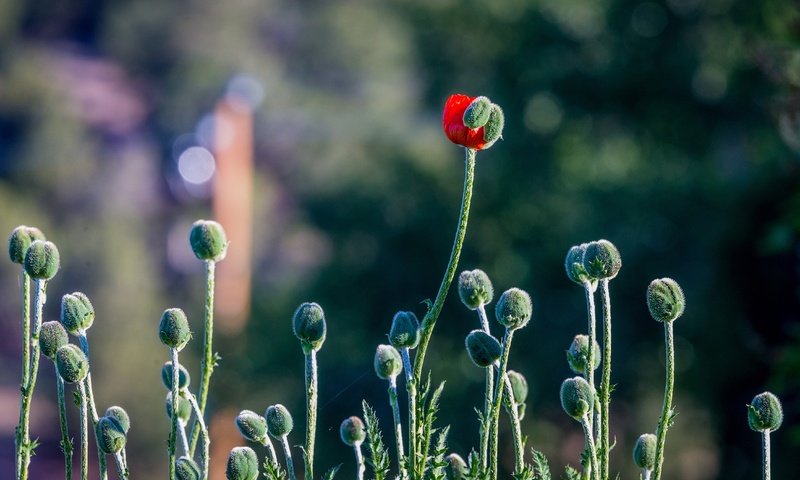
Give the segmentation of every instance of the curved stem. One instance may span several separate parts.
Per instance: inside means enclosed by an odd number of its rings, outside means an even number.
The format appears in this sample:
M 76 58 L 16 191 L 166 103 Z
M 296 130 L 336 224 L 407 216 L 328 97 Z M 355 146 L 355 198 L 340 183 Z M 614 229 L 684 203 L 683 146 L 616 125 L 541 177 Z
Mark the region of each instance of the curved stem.
M 286 463 L 289 480 L 296 480 L 293 463 L 290 447 L 287 438 L 287 434 L 280 437 L 282 447 L 283 447 Z
M 69 436 L 68 425 L 64 388 L 64 381 L 56 370 L 57 393 L 59 410 L 59 418 L 61 437 L 61 446 L 65 460 L 65 479 L 72 480 L 72 467 L 73 449 L 72 442 Z
M 672 411 L 672 403 L 674 380 L 674 352 L 673 329 L 671 321 L 664 323 L 666 354 L 666 374 L 664 400 L 662 414 L 660 418 L 656 434 L 657 440 L 655 463 L 653 474 L 653 480 L 660 480 L 664 456 L 664 451 L 666 435 L 668 429 L 671 423 Z
M 203 449 L 201 453 L 202 480 L 207 480 L 209 473 L 209 458 L 210 441 L 209 434 L 200 409 L 196 399 L 188 390 L 184 390 L 184 391 L 191 405 L 197 419 L 197 424 L 199 425 L 200 431 L 203 437 Z M 293 475 L 291 480 L 294 480 Z
M 513 389 L 507 373 L 503 378 L 505 394 L 504 402 L 508 413 L 512 428 L 512 434 L 515 453 L 515 474 L 520 473 L 524 466 L 524 444 L 519 416 L 517 406 L 514 402 Z
M 418 467 L 419 446 L 416 440 L 420 437 L 417 428 L 416 410 L 415 406 L 417 401 L 416 394 L 416 384 L 413 377 L 413 372 L 410 359 L 410 353 L 409 348 L 405 347 L 401 349 L 401 354 L 404 366 L 403 370 L 406 378 L 406 387 L 408 395 L 408 421 L 409 425 L 408 442 L 409 456 L 412 460 L 412 464 L 414 467 L 414 472 L 416 472 Z
M 486 368 L 485 377 L 484 415 L 481 430 L 480 446 L 481 464 L 484 470 L 487 468 L 488 458 L 489 431 L 491 406 L 493 402 L 494 380 L 494 368 Z M 486 333 L 491 335 L 490 327 L 484 305 L 480 304 L 477 310 L 482 330 Z
M 28 382 L 23 386 L 20 413 L 20 425 L 17 430 L 17 448 L 19 455 L 18 460 L 17 479 L 24 480 L 28 479 L 28 468 L 34 445 L 30 442 L 29 422 L 31 402 L 38 374 L 40 352 L 39 337 L 42 323 L 43 307 L 46 301 L 46 281 L 38 278 L 35 282 L 34 311 L 34 324 L 30 344 L 32 351 L 30 359 Z
M 80 395 L 80 410 L 81 432 L 81 480 L 88 480 L 88 411 L 86 390 L 82 381 L 77 383 Z
M 421 339 L 415 360 L 414 371 L 414 378 L 419 381 L 422 376 L 422 371 L 425 355 L 432 332 L 442 308 L 450 286 L 455 275 L 467 227 L 474 180 L 476 150 L 465 148 L 465 177 L 458 225 L 448 264 L 436 297 L 431 307 L 423 319 L 421 327 Z
M 305 376 L 307 403 L 306 413 L 307 421 L 305 451 L 305 480 L 313 480 L 313 469 L 314 455 L 315 437 L 317 414 L 317 407 L 318 387 L 316 350 L 312 349 L 306 354 Z
M 198 417 L 193 424 L 190 448 L 190 456 L 193 456 L 195 451 L 200 432 L 199 427 L 199 417 L 203 417 L 207 403 L 208 392 L 210 380 L 215 364 L 213 349 L 213 326 L 214 304 L 215 274 L 215 262 L 208 259 L 205 263 L 206 286 L 205 305 L 204 342 L 204 347 L 203 356 L 201 362 L 201 375 L 197 397 L 201 414 Z
M 114 458 L 116 464 L 120 479 L 125 480 L 129 479 L 129 474 L 126 463 L 123 456 L 122 451 L 113 454 Z
M 357 480 L 363 480 L 365 471 L 366 469 L 361 449 L 362 442 L 358 442 L 353 445 L 356 460 L 357 468 Z
M 770 430 L 764 430 L 762 436 L 762 448 L 763 470 L 763 480 L 770 480 L 771 476 L 770 468 Z
M 96 427 L 99 420 L 96 405 L 94 398 L 91 374 L 91 370 L 87 375 L 83 382 L 85 386 L 87 402 L 92 421 L 92 425 L 93 431 L 96 431 Z M 100 441 L 95 434 L 98 456 L 98 462 L 100 477 L 101 480 L 107 480 L 108 476 L 107 471 L 107 461 L 106 456 L 100 447 Z M 79 330 L 78 337 L 81 348 L 91 366 L 88 339 L 85 330 Z
M 490 452 L 490 459 L 489 480 L 496 480 L 498 476 L 498 446 L 499 416 L 503 393 L 502 387 L 505 382 L 497 381 L 493 397 L 493 401 L 490 422 L 491 435 Z M 511 344 L 514 331 L 510 329 L 506 329 L 502 346 L 503 348 L 498 371 L 498 379 L 505 378 Z
M 261 442 L 262 445 L 267 448 L 272 464 L 278 466 L 278 461 L 276 451 L 270 439 L 268 434 L 265 434 Z
M 598 472 L 600 478 L 607 479 L 609 468 L 609 426 L 610 422 L 609 411 L 611 388 L 610 378 L 611 376 L 611 354 L 612 344 L 611 321 L 611 310 L 609 286 L 609 279 L 601 280 L 602 292 L 603 318 L 602 377 L 600 390 L 601 402 L 601 430 L 599 466 L 602 471 Z M 591 345 L 589 351 L 594 350 Z
M 177 349 L 170 347 L 170 354 L 172 366 L 172 374 L 171 397 L 172 406 L 171 411 L 171 426 L 168 444 L 169 476 L 171 480 L 176 478 L 176 449 L 179 421 L 178 417 L 179 403 L 179 358 Z
M 407 473 L 404 464 L 404 454 L 402 429 L 396 383 L 396 377 L 390 377 L 390 386 L 388 390 L 390 403 L 393 413 L 393 418 L 395 430 L 396 447 L 397 451 L 398 467 L 400 474 L 400 478 L 404 480 L 407 478 Z
M 30 349 L 31 345 L 30 320 L 30 277 L 22 267 L 23 282 L 22 287 L 23 291 L 22 308 L 22 375 L 21 387 L 22 391 L 22 399 L 24 400 L 30 376 Z M 16 470 L 17 479 L 24 478 L 22 470 L 23 456 L 21 448 L 22 444 L 27 444 L 27 436 L 24 440 L 20 437 L 24 428 L 27 432 L 28 425 L 23 426 L 23 422 L 27 422 L 27 417 L 24 416 L 25 408 L 21 404 L 19 421 L 16 433 L 15 445 L 16 455 Z M 27 466 L 24 475 L 27 476 Z
M 186 430 L 186 423 L 180 420 L 178 431 L 181 442 L 182 448 L 185 456 L 189 457 L 189 444 L 187 435 Z
M 588 416 L 584 415 L 581 420 L 581 424 L 583 428 L 586 437 L 590 455 L 590 462 L 592 473 L 592 477 L 596 480 L 601 480 L 598 464 L 597 455 L 594 438 L 593 439 L 592 429 L 589 424 Z

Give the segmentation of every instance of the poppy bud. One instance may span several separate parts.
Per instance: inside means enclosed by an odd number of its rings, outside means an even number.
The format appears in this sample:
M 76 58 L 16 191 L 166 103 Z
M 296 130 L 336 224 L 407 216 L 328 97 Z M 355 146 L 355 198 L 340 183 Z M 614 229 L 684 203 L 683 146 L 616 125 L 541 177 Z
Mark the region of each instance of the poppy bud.
M 484 127 L 484 137 L 486 144 L 485 148 L 491 147 L 497 140 L 501 138 L 504 127 L 504 115 L 502 110 L 497 104 L 492 104 L 488 120 Z
M 445 475 L 447 480 L 462 480 L 466 477 L 468 470 L 466 462 L 457 453 L 452 453 L 446 456 L 447 464 L 445 470 Z
M 511 384 L 513 396 L 513 404 L 524 404 L 528 395 L 528 385 L 525 377 L 521 374 L 513 370 L 507 371 L 507 375 Z
M 402 311 L 396 313 L 393 319 L 389 335 L 390 342 L 396 349 L 404 348 L 408 348 L 412 349 L 416 348 L 420 340 L 420 327 L 419 322 L 416 316 L 413 312 L 406 312 Z
M 116 406 L 111 406 L 105 411 L 105 416 L 112 420 L 116 421 L 123 433 L 124 433 L 126 436 L 130 428 L 130 419 L 126 411 L 122 407 Z
M 518 288 L 511 288 L 503 293 L 497 303 L 495 308 L 495 312 L 498 322 L 510 330 L 515 330 L 524 327 L 530 320 L 532 313 L 532 303 L 530 295 L 526 292 Z
M 778 398 L 773 394 L 769 392 L 764 392 L 755 396 L 748 408 L 748 422 L 751 429 L 760 432 L 777 430 L 781 425 L 783 421 L 783 413 L 781 404 Z
M 259 464 L 257 456 L 254 450 L 248 447 L 235 447 L 230 452 L 226 468 L 226 478 L 229 480 L 256 480 L 259 475 Z
M 55 358 L 57 370 L 59 374 L 66 383 L 76 383 L 81 381 L 87 376 L 89 369 L 89 362 L 82 350 L 74 344 L 65 344 L 57 350 Z
M 58 349 L 62 346 L 66 345 L 69 341 L 67 332 L 61 324 L 57 321 L 50 321 L 42 323 L 41 327 L 39 341 L 41 353 L 52 360 L 55 360 L 55 356 Z
M 472 100 L 472 101 L 466 109 L 463 116 L 463 122 L 465 126 L 471 129 L 475 129 L 484 126 L 489 119 L 492 105 L 489 99 L 484 96 L 479 96 Z
M 494 292 L 492 284 L 487 274 L 480 269 L 470 270 L 464 271 L 459 275 L 458 286 L 459 295 L 463 304 L 473 311 L 483 305 L 487 305 L 492 301 Z
M 159 336 L 162 343 L 166 346 L 177 349 L 178 351 L 182 350 L 191 338 L 191 333 L 186 315 L 180 308 L 171 308 L 164 311 L 161 318 L 159 329 Z
M 45 240 L 45 237 L 41 231 L 34 227 L 29 227 L 24 225 L 20 225 L 13 230 L 8 240 L 8 250 L 11 261 L 18 264 L 23 264 L 27 250 L 32 242 L 38 240 Z
M 324 313 L 320 305 L 316 303 L 306 302 L 301 304 L 295 312 L 293 318 L 293 334 L 300 340 L 304 350 L 319 350 L 326 339 L 326 322 Z
M 293 420 L 291 415 L 287 408 L 281 404 L 276 404 L 267 408 L 265 414 L 266 421 L 269 434 L 276 438 L 279 438 L 289 434 L 293 428 Z
M 176 467 L 176 480 L 201 480 L 202 476 L 200 469 L 193 459 L 186 456 L 182 456 L 177 460 Z
M 502 111 L 497 105 L 490 104 L 487 111 L 488 98 L 482 97 L 475 98 L 462 94 L 453 94 L 447 100 L 444 108 L 442 122 L 443 129 L 449 140 L 456 144 L 472 149 L 480 150 L 488 148 L 501 136 L 504 122 Z M 468 125 L 481 125 L 473 128 Z
M 566 353 L 567 358 L 570 369 L 575 373 L 580 374 L 584 374 L 588 372 L 589 354 L 589 337 L 586 335 L 576 335 Z M 594 364 L 592 370 L 597 369 L 600 363 L 600 347 L 596 340 L 594 342 L 593 362 Z
M 192 414 L 192 406 L 190 401 L 185 397 L 183 392 L 179 392 L 177 399 L 178 407 L 176 412 L 180 423 L 187 424 Z M 172 395 L 170 391 L 166 395 L 165 406 L 167 417 L 172 418 Z
M 100 449 L 107 454 L 113 454 L 122 450 L 126 443 L 126 436 L 117 421 L 106 417 L 102 417 L 98 421 L 95 427 L 95 431 L 98 445 Z
M 92 325 L 95 318 L 95 311 L 88 297 L 83 292 L 74 292 L 70 294 L 65 294 L 62 298 L 61 305 L 60 320 L 63 326 L 73 335 L 78 335 L 83 331 L 88 330 Z
M 366 439 L 366 433 L 364 424 L 360 418 L 355 416 L 351 416 L 343 421 L 340 426 L 340 436 L 343 442 L 347 445 L 352 446 L 360 444 Z
M 591 281 L 590 277 L 583 266 L 583 260 L 588 243 L 570 247 L 565 259 L 565 268 L 567 276 L 570 280 L 582 286 L 587 281 Z
M 161 374 L 162 383 L 168 391 L 172 389 L 173 372 L 172 362 L 167 360 L 162 367 Z M 178 387 L 180 391 L 188 387 L 190 383 L 190 375 L 186 368 L 180 364 L 178 366 Z
M 38 280 L 49 280 L 55 276 L 60 266 L 60 261 L 59 252 L 55 244 L 51 242 L 43 240 L 34 240 L 25 252 L 24 266 L 27 273 L 31 278 Z
M 655 435 L 647 433 L 648 434 L 642 434 L 636 441 L 633 451 L 633 462 L 640 468 L 648 470 L 653 470 L 655 466 L 655 460 L 657 445 L 657 439 Z
M 267 426 L 266 419 L 262 416 L 250 410 L 242 410 L 236 418 L 235 423 L 242 437 L 249 441 L 257 443 L 261 443 L 267 434 Z
M 388 379 L 396 377 L 402 370 L 403 366 L 400 354 L 395 348 L 390 345 L 384 345 L 382 344 L 377 347 L 374 359 L 374 367 L 377 375 L 382 379 Z
M 224 230 L 220 224 L 214 221 L 204 220 L 198 220 L 192 226 L 189 238 L 192 249 L 197 259 L 217 262 L 221 260 L 225 257 L 228 244 Z
M 685 307 L 685 298 L 682 290 L 678 283 L 669 278 L 660 278 L 652 281 L 648 287 L 647 292 L 647 303 L 651 316 L 656 320 L 663 323 L 668 323 L 674 321 L 683 314 Z
M 560 392 L 560 396 L 562 407 L 568 415 L 579 421 L 590 411 L 590 407 L 594 401 L 594 393 L 590 385 L 581 377 L 573 377 L 564 381 L 561 386 Z
M 489 367 L 502 356 L 502 348 L 500 342 L 492 336 L 481 330 L 476 329 L 470 332 L 466 338 L 465 344 L 469 357 L 476 366 L 481 367 Z
M 583 259 L 583 267 L 590 277 L 596 279 L 612 279 L 617 275 L 621 267 L 621 257 L 616 247 L 609 240 L 599 240 L 588 243 Z

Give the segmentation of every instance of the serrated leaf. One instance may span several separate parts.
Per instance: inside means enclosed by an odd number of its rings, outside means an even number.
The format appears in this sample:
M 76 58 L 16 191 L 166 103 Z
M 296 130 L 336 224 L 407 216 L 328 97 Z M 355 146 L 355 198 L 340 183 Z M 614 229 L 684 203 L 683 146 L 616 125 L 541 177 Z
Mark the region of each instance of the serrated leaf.
M 342 465 L 343 464 L 340 464 L 333 467 L 326 471 L 326 472 L 323 476 L 323 480 L 332 480 L 334 477 L 338 472 Z
M 367 458 L 367 462 L 373 469 L 376 480 L 385 480 L 389 471 L 389 456 L 383 443 L 381 433 L 377 416 L 374 410 L 366 401 L 362 401 L 362 406 L 366 428 L 369 448 Z
M 538 451 L 534 449 L 531 449 L 532 453 L 532 457 L 534 476 L 534 480 L 551 480 L 551 475 L 548 461 L 546 457 L 543 452 Z
M 565 467 L 565 478 L 568 480 L 581 480 L 580 477 L 580 473 L 572 467 L 568 465 L 568 466 Z

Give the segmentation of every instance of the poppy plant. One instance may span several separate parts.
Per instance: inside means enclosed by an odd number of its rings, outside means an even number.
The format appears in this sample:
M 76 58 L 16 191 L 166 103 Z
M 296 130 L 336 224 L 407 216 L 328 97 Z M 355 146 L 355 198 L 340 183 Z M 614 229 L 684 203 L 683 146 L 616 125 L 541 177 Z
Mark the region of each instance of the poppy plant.
M 443 117 L 443 129 L 448 139 L 454 143 L 471 149 L 482 150 L 491 147 L 496 140 L 500 138 L 502 132 L 504 121 L 502 110 L 496 105 L 492 103 L 485 97 L 472 97 L 462 94 L 453 94 L 448 98 L 444 108 Z

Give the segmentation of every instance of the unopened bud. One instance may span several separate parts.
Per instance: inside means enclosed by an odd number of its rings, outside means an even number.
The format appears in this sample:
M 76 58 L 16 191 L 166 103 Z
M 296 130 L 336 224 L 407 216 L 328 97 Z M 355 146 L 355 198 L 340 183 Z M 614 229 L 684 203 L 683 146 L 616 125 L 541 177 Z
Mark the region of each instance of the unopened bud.
M 445 470 L 446 480 L 463 480 L 466 476 L 468 472 L 467 464 L 462 457 L 455 453 L 452 453 L 446 456 L 447 464 Z
M 214 221 L 204 220 L 198 220 L 192 226 L 189 238 L 191 247 L 196 257 L 201 260 L 218 262 L 225 257 L 228 244 L 224 230 L 220 224 Z
M 106 417 L 101 417 L 96 424 L 95 430 L 98 446 L 105 454 L 113 454 L 122 450 L 126 443 L 126 436 L 121 427 L 116 420 Z
M 257 456 L 254 450 L 248 447 L 236 447 L 231 450 L 228 459 L 226 469 L 226 476 L 227 480 L 256 480 L 259 475 L 259 464 Z
M 462 303 L 470 309 L 475 310 L 481 306 L 491 303 L 494 293 L 492 284 L 487 274 L 480 269 L 470 270 L 464 271 L 459 275 L 458 286 L 459 295 Z
M 488 120 L 484 126 L 484 137 L 486 144 L 483 148 L 485 149 L 491 147 L 496 141 L 502 137 L 504 126 L 504 115 L 502 110 L 497 104 L 492 104 Z
M 350 417 L 345 419 L 340 426 L 340 437 L 345 444 L 352 446 L 362 443 L 366 437 L 366 433 L 364 424 L 360 418 L 355 416 Z
M 58 349 L 56 353 L 56 365 L 58 373 L 66 383 L 75 383 L 83 381 L 87 376 L 89 369 L 89 363 L 87 358 L 81 349 L 75 345 L 71 344 L 65 344 Z
M 565 270 L 568 278 L 572 281 L 582 286 L 586 282 L 591 280 L 591 278 L 587 272 L 583 265 L 583 260 L 588 244 L 582 244 L 571 247 L 568 252 L 565 259 Z
M 168 361 L 162 366 L 161 375 L 162 382 L 167 390 L 172 390 L 173 374 L 172 361 Z M 183 365 L 179 364 L 178 367 L 178 387 L 180 391 L 188 387 L 190 383 L 190 375 L 187 369 Z
M 640 469 L 653 470 L 655 466 L 655 461 L 657 442 L 656 435 L 647 433 L 648 434 L 642 434 L 636 441 L 633 451 L 633 461 Z
M 162 343 L 168 347 L 177 349 L 178 351 L 182 350 L 191 338 L 191 333 L 186 315 L 180 308 L 171 308 L 164 311 L 161 318 L 159 329 L 159 336 Z
M 471 360 L 476 366 L 484 368 L 492 366 L 501 357 L 502 349 L 500 342 L 494 337 L 482 330 L 476 330 L 470 332 L 466 338 L 465 345 L 469 356 Z
M 177 401 L 178 407 L 176 411 L 178 419 L 182 424 L 187 424 L 192 414 L 192 406 L 189 400 L 185 397 L 183 392 L 178 394 Z M 172 418 L 173 406 L 171 392 L 168 392 L 166 396 L 165 405 L 166 413 L 169 418 Z
M 673 279 L 667 278 L 660 278 L 652 281 L 648 287 L 647 292 L 647 303 L 651 316 L 656 320 L 663 323 L 668 323 L 674 321 L 683 314 L 685 307 L 685 299 L 684 294 L 680 286 Z
M 586 380 L 581 377 L 575 377 L 565 380 L 562 384 L 560 391 L 560 396 L 562 407 L 567 414 L 577 420 L 581 420 L 589 411 L 594 401 L 594 393 L 591 387 Z
M 49 280 L 55 276 L 60 266 L 60 259 L 59 252 L 55 244 L 51 242 L 42 240 L 34 240 L 25 252 L 24 266 L 27 273 L 31 278 L 38 280 Z
M 465 126 L 471 129 L 479 128 L 485 125 L 488 121 L 490 116 L 492 104 L 488 98 L 484 96 L 474 98 L 465 111 L 463 117 L 463 122 Z
M 416 315 L 412 312 L 402 311 L 396 313 L 393 319 L 389 335 L 390 342 L 396 349 L 407 348 L 411 349 L 416 348 L 420 340 L 420 325 Z
M 236 418 L 235 423 L 242 437 L 249 441 L 257 443 L 261 443 L 267 435 L 267 423 L 264 417 L 250 410 L 242 410 Z
M 622 263 L 620 254 L 617 248 L 608 240 L 600 240 L 591 242 L 586 246 L 586 250 L 583 259 L 583 267 L 591 278 L 598 279 L 612 279 L 617 275 L 621 267 Z
M 73 335 L 78 335 L 83 331 L 88 330 L 92 325 L 95 318 L 95 310 L 88 297 L 83 292 L 74 292 L 70 294 L 66 294 L 62 297 L 60 315 L 60 320 L 65 329 Z
M 287 408 L 281 404 L 277 404 L 271 406 L 266 409 L 265 415 L 268 431 L 270 435 L 276 438 L 280 438 L 290 433 L 293 427 L 293 420 L 291 415 Z
M 317 303 L 305 302 L 298 307 L 293 316 L 293 334 L 300 340 L 303 347 L 304 351 L 319 350 L 323 344 L 326 338 L 326 322 L 323 310 Z
M 748 407 L 748 422 L 751 429 L 760 432 L 777 430 L 781 425 L 783 421 L 783 412 L 781 403 L 775 395 L 769 392 L 764 392 L 755 396 Z
M 530 295 L 526 292 L 518 288 L 511 288 L 503 293 L 497 303 L 495 308 L 495 312 L 498 322 L 510 330 L 515 330 L 524 327 L 529 321 L 532 315 L 532 303 Z
M 379 345 L 376 350 L 376 353 L 374 359 L 374 367 L 377 375 L 382 379 L 388 379 L 396 377 L 401 372 L 403 367 L 401 355 L 395 348 L 390 345 Z
M 44 234 L 38 228 L 21 225 L 13 230 L 8 240 L 8 250 L 11 261 L 18 264 L 23 264 L 27 250 L 32 242 L 38 240 L 45 240 Z
M 42 323 L 40 333 L 39 342 L 41 353 L 52 360 L 55 360 L 55 356 L 58 349 L 69 343 L 68 335 L 63 326 L 57 321 L 50 321 Z
M 526 400 L 529 392 L 527 381 L 523 375 L 513 370 L 507 371 L 507 375 L 511 384 L 513 396 L 513 403 L 518 404 L 516 405 L 523 404 Z
M 130 419 L 126 411 L 122 407 L 116 406 L 111 406 L 105 411 L 105 416 L 117 422 L 124 434 L 128 435 L 127 434 L 130 428 Z
M 193 459 L 186 456 L 182 456 L 177 460 L 176 467 L 176 480 L 201 480 L 202 474 L 200 469 Z
M 575 373 L 580 374 L 584 374 L 588 372 L 589 358 L 589 337 L 586 335 L 576 335 L 566 353 L 567 358 L 570 369 Z M 597 369 L 600 363 L 600 347 L 595 339 L 593 353 L 593 370 Z

